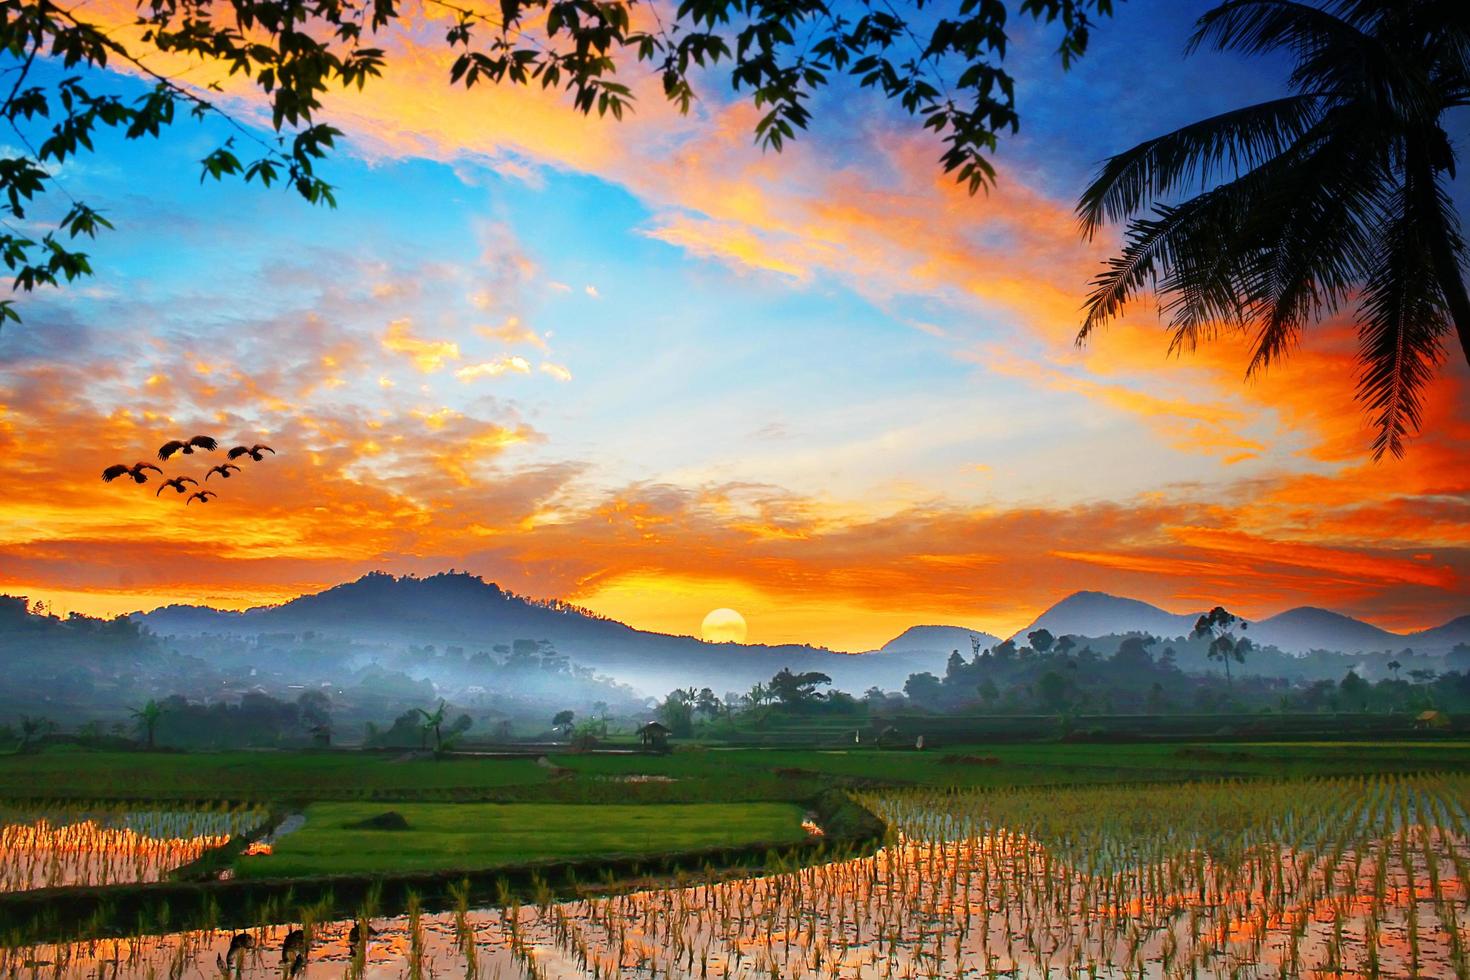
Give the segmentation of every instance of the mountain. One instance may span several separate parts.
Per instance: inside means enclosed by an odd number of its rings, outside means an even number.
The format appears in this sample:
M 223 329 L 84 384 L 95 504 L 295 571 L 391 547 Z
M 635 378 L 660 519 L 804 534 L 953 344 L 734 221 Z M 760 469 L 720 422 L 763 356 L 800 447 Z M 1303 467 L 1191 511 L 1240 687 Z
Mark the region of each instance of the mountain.
M 1411 633 L 1403 638 L 1406 644 L 1416 649 L 1435 650 L 1442 648 L 1447 651 L 1460 644 L 1470 645 L 1470 615 L 1464 615 L 1440 626 Z
M 1348 653 L 1378 651 L 1410 645 L 1407 638 L 1345 615 L 1314 607 L 1298 607 L 1250 624 L 1246 633 L 1257 645 L 1273 645 L 1286 652 L 1304 652 L 1316 649 L 1333 650 Z
M 1306 653 L 1315 649 L 1355 653 L 1411 648 L 1421 654 L 1444 655 L 1458 643 L 1470 643 L 1470 614 L 1437 627 L 1407 634 L 1395 633 L 1343 614 L 1314 607 L 1298 607 L 1249 624 L 1247 635 L 1258 645 L 1275 647 L 1288 653 Z M 1027 633 L 1043 627 L 1058 637 L 1065 634 L 1093 637 L 1142 631 L 1166 639 L 1189 634 L 1200 613 L 1173 614 L 1145 602 L 1096 592 L 1077 592 L 1053 606 L 1012 638 L 1023 644 Z
M 1043 627 L 1055 636 L 1070 635 L 1090 637 L 1139 632 L 1170 638 L 1189 634 L 1201 613 L 1174 614 L 1142 601 L 1091 591 L 1083 591 L 1072 594 L 1049 608 L 1030 624 L 1011 638 L 1024 645 L 1027 634 Z
M 938 625 L 920 625 L 911 627 L 882 646 L 879 652 L 886 653 L 909 652 L 937 652 L 947 656 L 951 651 L 958 650 L 968 659 L 972 654 L 972 638 L 978 639 L 983 650 L 1000 642 L 999 638 L 987 632 L 962 627 Z
M 312 632 L 325 639 L 337 638 L 388 646 L 455 644 L 473 652 L 520 640 L 545 640 L 576 663 L 623 681 L 650 695 L 661 695 L 675 687 L 710 686 L 718 693 L 746 690 L 784 668 L 821 671 L 832 677 L 834 687 L 855 693 L 875 685 L 891 690 L 899 689 L 910 672 L 943 668 L 945 655 L 907 652 L 848 654 L 802 645 L 711 644 L 692 637 L 646 632 L 561 602 L 535 602 L 468 574 L 446 573 L 418 579 L 373 572 L 360 579 L 278 605 L 231 613 L 198 606 L 170 606 L 132 616 L 156 634 L 167 636 L 211 634 L 250 636 L 261 634 Z

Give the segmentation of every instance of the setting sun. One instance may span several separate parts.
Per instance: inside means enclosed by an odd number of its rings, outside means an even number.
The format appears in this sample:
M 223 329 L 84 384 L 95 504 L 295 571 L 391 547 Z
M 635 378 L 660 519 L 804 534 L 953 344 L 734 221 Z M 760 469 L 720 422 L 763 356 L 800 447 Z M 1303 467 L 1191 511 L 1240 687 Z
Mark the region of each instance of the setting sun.
M 702 621 L 700 635 L 705 641 L 717 643 L 728 642 L 743 643 L 747 635 L 747 624 L 740 612 L 727 608 L 718 608 L 708 613 Z

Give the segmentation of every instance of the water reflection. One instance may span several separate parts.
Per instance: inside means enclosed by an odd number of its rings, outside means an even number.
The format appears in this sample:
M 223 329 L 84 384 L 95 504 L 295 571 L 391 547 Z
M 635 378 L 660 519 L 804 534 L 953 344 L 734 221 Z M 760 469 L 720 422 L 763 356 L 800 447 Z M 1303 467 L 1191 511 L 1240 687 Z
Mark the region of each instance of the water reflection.
M 871 799 L 901 829 L 895 842 L 869 857 L 759 878 L 656 889 L 547 905 L 370 918 L 366 921 L 303 922 L 250 929 L 250 947 L 231 955 L 232 931 L 199 932 L 0 952 L 0 973 L 10 976 L 317 978 L 395 977 L 676 978 L 779 978 L 1464 976 L 1467 933 L 1465 779 L 1377 784 L 1297 786 L 1291 797 L 1307 810 L 1265 808 L 1250 820 L 1154 827 L 1154 836 L 1111 841 L 1096 828 L 1114 817 L 1065 827 L 1040 818 L 1026 829 L 993 824 L 992 817 L 1040 804 L 1027 798 L 908 794 Z M 1232 794 L 1240 807 L 1240 787 L 1199 790 L 1220 793 L 1221 815 Z M 300 960 L 286 940 L 295 929 L 303 930 Z M 1212 803 L 1200 795 L 1194 811 L 1209 816 Z M 1077 801 L 1056 801 L 1051 813 Z
M 0 892 L 47 887 L 157 881 L 169 871 L 199 858 L 206 851 L 224 844 L 235 834 L 257 827 L 267 816 L 264 810 L 243 807 L 208 810 L 141 810 L 128 808 L 53 807 L 0 810 Z

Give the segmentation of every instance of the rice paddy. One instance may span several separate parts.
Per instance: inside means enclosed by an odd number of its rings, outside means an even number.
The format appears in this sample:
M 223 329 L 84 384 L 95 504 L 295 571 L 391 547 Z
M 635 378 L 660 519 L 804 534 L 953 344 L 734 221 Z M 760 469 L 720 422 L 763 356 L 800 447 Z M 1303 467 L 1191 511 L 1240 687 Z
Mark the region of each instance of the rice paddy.
M 471 909 L 464 893 L 453 910 L 431 914 L 411 900 L 406 914 L 383 918 L 369 905 L 354 919 L 332 921 L 319 909 L 296 910 L 292 923 L 267 916 L 241 940 L 229 929 L 0 950 L 0 976 L 234 976 L 546 978 L 741 978 L 1158 977 L 1469 977 L 1470 905 L 1466 894 L 1470 777 L 1455 775 L 1138 787 L 881 792 L 860 798 L 892 826 L 892 841 L 873 856 L 738 880 L 707 881 L 555 903 L 549 891 L 522 906 L 506 895 L 497 908 Z
M 204 852 L 227 843 L 233 835 L 256 827 L 267 817 L 264 809 L 223 805 L 206 809 L 140 810 L 136 806 L 58 805 L 0 809 L 0 891 L 9 892 L 48 887 L 100 885 L 157 881 L 172 870 L 198 859 Z

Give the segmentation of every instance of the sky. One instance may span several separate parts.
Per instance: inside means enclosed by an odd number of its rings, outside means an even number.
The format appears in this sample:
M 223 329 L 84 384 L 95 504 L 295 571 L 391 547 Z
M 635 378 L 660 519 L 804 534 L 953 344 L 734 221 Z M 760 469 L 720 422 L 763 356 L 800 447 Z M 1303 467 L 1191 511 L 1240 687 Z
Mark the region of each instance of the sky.
M 1008 634 L 1079 588 L 1133 596 L 1182 613 L 1218 603 L 1254 619 L 1302 604 L 1331 608 L 1398 631 L 1433 626 L 1470 610 L 1470 369 L 1453 355 L 1429 392 L 1424 431 L 1403 460 L 1370 461 L 1370 434 L 1353 399 L 1355 337 L 1349 316 L 1316 327 L 1288 362 L 1247 382 L 1245 346 L 1231 338 L 1172 359 L 1156 313 L 1143 302 L 1081 349 L 1073 343 L 1088 282 L 1117 241 L 1116 228 L 1088 243 L 1078 237 L 1073 203 L 1099 160 L 1159 131 L 1283 90 L 1282 64 L 1182 51 L 1199 2 L 1128 0 L 1070 72 L 1057 65 L 1054 34 L 1016 20 L 1007 66 L 1017 76 L 1022 132 L 1001 141 L 996 188 L 972 197 L 941 173 L 934 138 L 880 97 L 840 84 L 814 101 L 815 125 L 778 155 L 753 145 L 755 110 L 710 76 L 691 115 L 680 116 L 641 78 L 637 111 L 622 122 L 582 117 L 558 94 L 500 87 L 450 88 L 440 22 L 420 15 L 390 47 L 386 77 L 328 101 L 325 115 L 348 135 L 321 172 L 338 189 L 336 211 L 240 182 L 200 183 L 198 162 L 225 134 L 218 124 L 180 123 L 160 141 L 110 142 L 57 170 L 69 193 L 105 210 L 116 226 L 90 249 L 96 277 L 20 301 L 24 323 L 0 328 L 0 591 L 46 601 L 55 610 L 108 615 L 183 601 L 235 608 L 278 602 L 378 570 L 408 575 L 465 569 L 525 595 L 565 599 L 644 629 L 693 635 L 710 609 L 738 609 L 753 641 L 869 650 L 916 623 L 946 623 Z M 97 477 L 107 464 L 149 459 L 164 440 L 198 433 L 277 450 L 223 483 L 207 506 Z M 260 104 L 228 81 L 223 98 L 242 119 L 257 118 Z M 168 474 L 201 476 L 218 455 L 167 464 Z M 201 68 L 158 64 L 202 85 Z M 1466 179 L 1452 188 L 1465 216 Z

